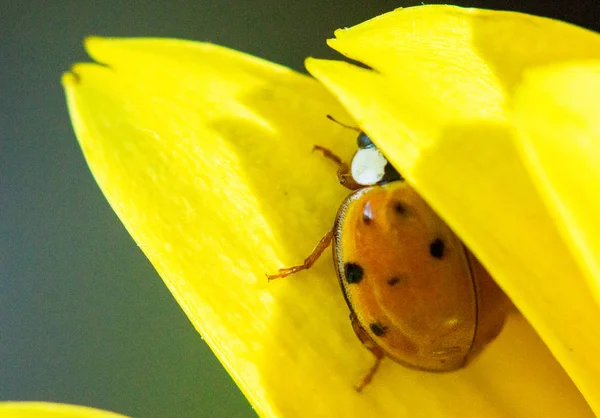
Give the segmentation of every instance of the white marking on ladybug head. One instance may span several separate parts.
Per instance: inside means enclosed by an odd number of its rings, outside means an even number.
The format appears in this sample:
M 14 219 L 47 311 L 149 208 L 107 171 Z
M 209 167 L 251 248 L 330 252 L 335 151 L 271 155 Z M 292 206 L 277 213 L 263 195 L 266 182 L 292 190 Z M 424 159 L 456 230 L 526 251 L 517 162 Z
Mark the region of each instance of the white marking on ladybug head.
M 351 173 L 353 178 L 358 184 L 366 186 L 374 185 L 383 179 L 385 172 L 385 168 L 388 162 L 381 152 L 376 147 L 370 147 L 372 148 L 359 149 L 354 156 L 351 165 Z

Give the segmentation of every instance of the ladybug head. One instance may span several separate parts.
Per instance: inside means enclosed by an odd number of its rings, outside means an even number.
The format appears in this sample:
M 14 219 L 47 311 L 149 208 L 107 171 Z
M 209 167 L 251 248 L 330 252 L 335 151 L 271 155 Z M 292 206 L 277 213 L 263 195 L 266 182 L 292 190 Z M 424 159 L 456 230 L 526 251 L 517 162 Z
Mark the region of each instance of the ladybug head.
M 357 145 L 359 149 L 363 149 L 375 147 L 375 146 L 369 137 L 365 133 L 361 131 L 358 136 L 357 139 Z
M 346 128 L 354 130 L 359 132 L 357 139 L 358 150 L 353 157 L 351 164 L 351 174 L 355 182 L 361 185 L 366 186 L 381 185 L 392 181 L 403 180 L 402 176 L 398 172 L 378 149 L 367 134 L 356 127 L 344 124 L 340 122 L 330 115 L 326 115 L 328 119 Z
M 351 163 L 351 173 L 353 178 L 358 184 L 366 186 L 379 185 L 398 180 L 402 180 L 401 176 L 396 169 L 392 166 L 367 135 L 361 131 L 357 138 L 358 151 L 355 154 Z

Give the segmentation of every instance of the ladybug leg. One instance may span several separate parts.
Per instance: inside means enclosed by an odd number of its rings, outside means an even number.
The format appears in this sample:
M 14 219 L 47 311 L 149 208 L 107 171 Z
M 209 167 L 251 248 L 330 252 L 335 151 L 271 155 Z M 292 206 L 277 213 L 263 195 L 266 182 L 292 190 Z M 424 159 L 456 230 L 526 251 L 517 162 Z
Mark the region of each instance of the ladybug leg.
M 353 329 L 359 339 L 367 349 L 369 349 L 376 358 L 375 362 L 363 377 L 359 385 L 355 386 L 356 392 L 361 392 L 371 382 L 379 367 L 383 358 L 385 357 L 383 350 L 375 344 L 359 322 L 355 314 L 351 312 L 350 317 Z
M 341 168 L 342 166 L 346 166 L 347 168 L 347 164 L 343 163 L 342 159 L 330 150 L 322 146 L 318 145 L 314 145 L 313 150 L 314 151 L 319 151 L 323 153 L 324 157 L 328 158 L 329 159 L 335 163 Z
M 309 256 L 305 259 L 303 264 L 291 267 L 279 269 L 278 273 L 272 275 L 266 274 L 269 281 L 279 278 L 283 278 L 285 277 L 303 270 L 309 269 L 317 260 L 323 252 L 331 243 L 333 235 L 333 229 L 332 227 L 319 242 L 315 247 Z
M 364 375 L 359 385 L 355 386 L 355 390 L 360 393 L 372 380 L 380 365 L 383 357 L 376 357 L 375 363 L 371 366 L 370 370 Z
M 337 174 L 338 180 L 341 185 L 351 190 L 356 190 L 365 187 L 355 182 L 350 172 L 348 164 L 343 162 L 340 157 L 335 154 L 330 150 L 324 147 L 315 144 L 312 151 L 316 150 L 322 152 L 324 156 L 332 161 L 338 165 L 338 169 Z

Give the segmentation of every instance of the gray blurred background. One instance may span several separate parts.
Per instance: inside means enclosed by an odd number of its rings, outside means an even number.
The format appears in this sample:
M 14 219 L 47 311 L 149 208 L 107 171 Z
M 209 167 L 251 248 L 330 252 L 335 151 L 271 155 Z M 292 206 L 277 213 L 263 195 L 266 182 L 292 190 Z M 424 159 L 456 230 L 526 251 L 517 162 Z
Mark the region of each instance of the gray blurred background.
M 188 321 L 151 266 L 115 216 L 90 175 L 71 127 L 59 78 L 74 62 L 87 60 L 81 42 L 86 35 L 175 37 L 215 42 L 275 61 L 302 71 L 305 56 L 336 57 L 323 43 L 336 28 L 350 26 L 397 7 L 414 5 L 422 2 L 341 0 L 335 1 L 290 0 L 222 1 L 37 1 L 0 1 L 0 400 L 39 400 L 87 405 L 138 417 L 253 417 L 254 411 Z M 600 24 L 600 1 L 553 1 L 514 1 L 462 1 L 459 5 L 525 11 L 569 21 L 598 31 Z

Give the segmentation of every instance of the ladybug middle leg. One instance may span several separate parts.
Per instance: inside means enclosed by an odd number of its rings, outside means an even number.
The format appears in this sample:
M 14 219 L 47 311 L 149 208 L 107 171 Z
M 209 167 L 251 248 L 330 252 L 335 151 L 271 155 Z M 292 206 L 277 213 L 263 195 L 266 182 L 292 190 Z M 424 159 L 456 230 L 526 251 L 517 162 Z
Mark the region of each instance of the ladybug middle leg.
M 270 275 L 268 274 L 266 275 L 269 281 L 279 278 L 283 278 L 285 277 L 303 270 L 309 269 L 317 260 L 323 252 L 331 243 L 333 236 L 333 229 L 332 227 L 319 242 L 315 247 L 309 256 L 305 259 L 303 264 L 291 267 L 279 269 L 277 274 Z

